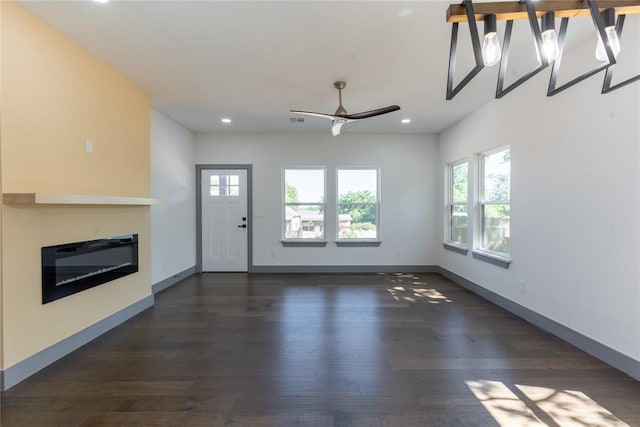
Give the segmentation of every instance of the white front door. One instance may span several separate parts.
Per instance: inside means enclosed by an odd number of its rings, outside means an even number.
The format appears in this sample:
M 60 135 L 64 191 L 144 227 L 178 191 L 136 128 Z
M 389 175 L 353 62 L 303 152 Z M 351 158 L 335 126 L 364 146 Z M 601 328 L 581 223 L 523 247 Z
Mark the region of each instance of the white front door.
M 247 204 L 248 200 L 247 189 L 247 171 L 243 169 L 238 170 L 224 169 L 207 169 L 201 171 L 202 231 L 202 272 L 248 272 L 248 229 Z

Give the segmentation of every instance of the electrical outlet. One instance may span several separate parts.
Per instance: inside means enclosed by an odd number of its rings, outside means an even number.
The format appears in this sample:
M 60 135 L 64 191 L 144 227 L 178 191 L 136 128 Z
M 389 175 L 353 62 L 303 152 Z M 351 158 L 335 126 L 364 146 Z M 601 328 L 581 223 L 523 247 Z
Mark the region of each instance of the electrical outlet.
M 89 139 L 88 138 L 85 142 L 85 146 L 87 154 L 88 153 L 93 153 L 93 141 Z
M 520 280 L 520 292 L 522 293 L 526 293 L 526 284 L 525 280 Z

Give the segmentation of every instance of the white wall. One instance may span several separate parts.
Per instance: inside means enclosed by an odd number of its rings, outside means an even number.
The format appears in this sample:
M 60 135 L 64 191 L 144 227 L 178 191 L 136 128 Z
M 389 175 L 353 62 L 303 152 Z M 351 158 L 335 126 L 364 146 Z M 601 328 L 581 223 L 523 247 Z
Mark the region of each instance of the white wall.
M 551 98 L 546 97 L 548 70 L 501 100 L 492 102 L 439 135 L 440 183 L 446 163 L 501 145 L 510 144 L 512 169 L 511 246 L 512 265 L 506 270 L 463 255 L 439 249 L 439 265 L 457 274 L 635 359 L 640 360 L 640 167 L 639 89 L 628 87 L 607 95 L 600 95 L 603 73 Z M 638 58 L 632 55 L 625 58 L 635 61 L 635 74 L 640 68 Z M 442 194 L 439 200 L 442 219 L 444 201 Z M 624 37 L 628 42 L 634 40 L 632 32 Z M 593 56 L 593 45 L 585 46 Z M 616 81 L 626 76 L 619 72 Z M 521 281 L 525 281 L 525 290 L 521 290 Z
M 437 144 L 435 136 L 417 135 L 354 135 L 346 133 L 333 139 L 327 127 L 327 134 L 295 135 L 254 134 L 238 135 L 196 135 L 196 164 L 253 164 L 253 262 L 254 266 L 355 265 L 434 265 L 440 236 L 436 233 L 437 211 L 434 206 L 438 192 Z M 332 232 L 327 227 L 327 247 L 282 247 L 281 242 L 281 170 L 288 166 L 327 166 L 327 189 L 335 189 L 335 168 L 341 166 L 375 166 L 381 168 L 381 202 L 380 225 L 382 245 L 378 247 L 336 247 L 332 240 Z M 328 191 L 328 198 L 336 191 Z
M 152 248 L 151 252 L 152 266 L 152 284 L 156 283 L 195 265 L 195 191 L 194 136 L 190 131 L 156 110 L 151 109 L 151 189 L 152 197 L 162 199 L 163 204 L 152 206 L 151 214 Z

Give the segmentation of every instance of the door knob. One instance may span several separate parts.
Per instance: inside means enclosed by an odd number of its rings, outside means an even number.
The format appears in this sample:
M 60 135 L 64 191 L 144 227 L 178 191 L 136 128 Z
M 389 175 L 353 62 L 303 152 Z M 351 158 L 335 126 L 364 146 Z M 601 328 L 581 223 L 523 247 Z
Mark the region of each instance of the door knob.
M 247 225 L 245 224 L 241 224 L 243 225 L 238 225 L 239 228 L 247 228 Z

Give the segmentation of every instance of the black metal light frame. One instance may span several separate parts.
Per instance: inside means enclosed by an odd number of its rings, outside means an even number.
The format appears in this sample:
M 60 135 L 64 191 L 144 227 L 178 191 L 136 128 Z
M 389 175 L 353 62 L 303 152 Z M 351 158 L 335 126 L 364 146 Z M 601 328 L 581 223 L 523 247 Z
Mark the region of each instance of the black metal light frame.
M 451 100 L 485 67 L 479 33 L 476 19 L 485 19 L 485 29 L 489 15 L 497 16 L 497 20 L 506 20 L 506 25 L 496 91 L 496 98 L 501 98 L 553 63 L 546 96 L 553 96 L 606 69 L 601 93 L 606 94 L 640 80 L 640 73 L 619 83 L 613 83 L 616 60 L 615 55 L 608 41 L 605 25 L 613 25 L 613 13 L 618 15 L 615 24 L 615 30 L 620 39 L 626 15 L 640 13 L 640 0 L 544 0 L 534 6 L 533 0 L 523 0 L 508 2 L 491 2 L 481 3 L 475 8 L 471 0 L 463 0 L 462 3 L 451 4 L 447 11 L 447 22 L 452 23 L 452 33 L 447 80 L 446 100 Z M 598 40 L 602 43 L 607 59 L 594 68 L 559 86 L 558 79 L 565 47 L 569 18 L 591 16 L 597 35 Z M 513 20 L 528 19 L 535 41 L 539 66 L 521 77 L 505 89 L 504 82 L 509 60 L 513 27 Z M 454 87 L 459 24 L 468 21 L 475 64 L 474 68 Z M 561 18 L 560 28 L 557 33 L 558 49 L 556 57 L 549 59 L 544 53 L 542 30 L 555 27 L 555 16 Z M 538 24 L 537 15 L 542 13 L 542 23 Z M 601 14 L 599 4 L 605 9 Z
M 598 35 L 604 46 L 609 61 L 583 74 L 560 86 L 557 86 L 557 80 L 563 56 L 565 44 L 566 34 L 569 18 L 562 18 L 560 29 L 558 36 L 559 46 L 559 54 L 553 65 L 548 88 L 547 96 L 553 96 L 577 84 L 598 73 L 607 69 L 616 63 L 615 56 L 609 44 L 606 42 L 607 38 L 605 30 L 603 18 L 599 10 L 596 0 L 586 0 L 589 7 L 591 16 Z
M 513 24 L 513 20 L 508 20 L 506 24 L 503 45 L 503 51 L 498 76 L 496 92 L 496 98 L 501 98 L 537 74 L 549 65 L 549 61 L 543 54 L 543 44 L 541 32 L 538 22 L 535 7 L 530 0 L 523 0 L 526 8 L 531 31 L 535 39 L 535 44 L 539 60 L 539 67 L 521 77 L 509 86 L 504 89 L 504 79 L 507 69 L 509 60 L 511 36 Z
M 472 47 L 475 61 L 475 66 L 462 80 L 458 85 L 454 87 L 454 80 L 457 54 L 457 47 L 458 23 L 453 23 L 452 27 L 452 31 L 447 80 L 447 87 L 446 100 L 451 100 L 463 88 L 484 68 L 484 64 L 475 16 L 472 0 L 463 0 L 463 4 L 468 21 L 471 38 Z
M 613 75 L 615 68 L 610 66 L 606 69 L 605 77 L 601 94 L 606 94 L 637 81 L 640 81 L 640 74 L 616 84 L 611 86 Z M 625 19 L 625 15 L 619 15 L 616 22 L 616 31 L 620 39 L 621 37 Z

